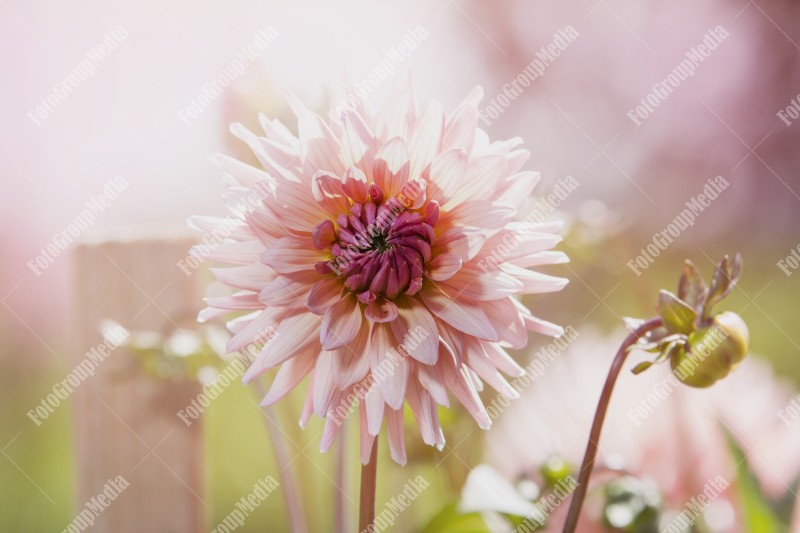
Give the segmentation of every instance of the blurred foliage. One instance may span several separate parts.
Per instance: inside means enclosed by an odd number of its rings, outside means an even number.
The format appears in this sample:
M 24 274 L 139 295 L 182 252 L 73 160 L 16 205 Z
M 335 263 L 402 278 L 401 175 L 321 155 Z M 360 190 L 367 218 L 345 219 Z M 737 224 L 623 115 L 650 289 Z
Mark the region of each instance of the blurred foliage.
M 783 516 L 779 516 L 777 504 L 768 501 L 761 491 L 756 477 L 750 468 L 747 456 L 730 432 L 724 429 L 736 469 L 735 489 L 737 493 L 742 519 L 742 524 L 749 533 L 789 533 L 789 524 L 792 516 L 793 506 L 783 509 Z
M 422 533 L 490 533 L 490 531 L 481 515 L 475 512 L 471 513 L 460 513 L 457 508 L 457 504 L 453 503 L 445 506 L 431 521 L 422 531 Z

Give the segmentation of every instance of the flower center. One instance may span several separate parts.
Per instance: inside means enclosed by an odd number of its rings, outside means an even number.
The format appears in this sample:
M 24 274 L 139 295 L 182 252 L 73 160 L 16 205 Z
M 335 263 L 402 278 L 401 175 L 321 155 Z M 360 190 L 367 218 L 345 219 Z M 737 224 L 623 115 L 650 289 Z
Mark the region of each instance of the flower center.
M 343 279 L 346 288 L 357 293 L 360 301 L 367 304 L 380 297 L 392 299 L 402 294 L 413 295 L 420 291 L 425 263 L 431 259 L 431 246 L 434 240 L 434 226 L 438 217 L 438 206 L 434 201 L 428 205 L 424 215 L 413 208 L 418 202 L 409 201 L 405 191 L 387 200 L 380 188 L 373 184 L 369 188 L 369 194 L 365 201 L 352 203 L 349 213 L 338 215 L 335 227 L 329 220 L 320 224 L 315 231 L 316 235 L 327 234 L 330 245 L 332 260 L 317 265 L 317 271 L 332 272 Z

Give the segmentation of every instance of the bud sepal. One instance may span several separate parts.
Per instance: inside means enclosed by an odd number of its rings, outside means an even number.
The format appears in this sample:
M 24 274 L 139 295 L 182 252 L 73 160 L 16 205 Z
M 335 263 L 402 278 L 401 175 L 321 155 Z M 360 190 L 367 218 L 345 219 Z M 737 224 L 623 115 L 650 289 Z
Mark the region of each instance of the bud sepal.
M 656 364 L 668 361 L 676 377 L 685 384 L 694 387 L 707 387 L 728 375 L 747 356 L 749 341 L 749 332 L 745 323 L 739 315 L 729 311 L 713 314 L 713 307 L 731 293 L 741 274 L 742 264 L 741 256 L 737 254 L 731 262 L 726 255 L 717 265 L 710 284 L 706 285 L 696 266 L 690 260 L 686 261 L 679 281 L 677 294 L 664 290 L 660 291 L 657 309 L 662 326 L 654 329 L 628 350 L 641 350 L 656 354 L 654 359 L 638 363 L 631 371 L 637 375 Z M 631 326 L 642 323 L 634 319 L 626 319 L 626 325 Z

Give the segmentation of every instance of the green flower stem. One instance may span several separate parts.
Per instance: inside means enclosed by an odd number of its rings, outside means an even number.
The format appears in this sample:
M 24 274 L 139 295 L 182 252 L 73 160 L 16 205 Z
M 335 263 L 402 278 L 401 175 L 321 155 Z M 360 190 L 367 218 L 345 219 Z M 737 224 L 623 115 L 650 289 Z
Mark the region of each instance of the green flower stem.
M 577 525 L 583 503 L 587 492 L 589 479 L 593 469 L 598 450 L 599 442 L 605 417 L 609 406 L 611 397 L 616 381 L 628 355 L 628 349 L 646 334 L 662 325 L 662 320 L 657 317 L 649 320 L 640 325 L 627 336 L 620 347 L 613 361 L 601 394 L 593 421 L 586 450 L 580 472 L 577 487 L 573 494 L 563 532 L 568 533 L 574 533 Z
M 278 465 L 284 465 L 279 474 L 281 480 L 282 492 L 291 528 L 294 533 L 308 533 L 309 529 L 302 508 L 295 478 L 291 466 L 291 460 L 282 435 L 276 421 L 276 413 L 271 407 L 262 405 L 261 409 L 265 420 L 265 424 L 271 445 Z M 255 379 L 254 384 L 259 403 L 266 393 L 260 379 Z
M 376 485 L 377 473 L 377 462 L 378 436 L 375 436 L 368 464 L 362 465 L 361 476 L 360 497 L 359 520 L 359 532 L 367 531 L 370 525 L 374 522 L 375 518 Z

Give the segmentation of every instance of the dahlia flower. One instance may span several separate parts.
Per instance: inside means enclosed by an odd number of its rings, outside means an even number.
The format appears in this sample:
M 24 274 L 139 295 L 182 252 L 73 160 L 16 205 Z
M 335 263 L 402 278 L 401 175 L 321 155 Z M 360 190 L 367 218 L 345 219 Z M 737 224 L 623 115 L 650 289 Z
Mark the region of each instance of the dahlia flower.
M 642 483 L 652 483 L 657 487 L 663 502 L 663 526 L 694 497 L 703 492 L 706 481 L 721 476 L 732 484 L 707 509 L 704 517 L 711 530 L 726 533 L 742 533 L 745 529 L 735 485 L 741 466 L 728 451 L 725 429 L 734 436 L 746 454 L 749 465 L 765 495 L 774 500 L 784 497 L 793 488 L 800 473 L 800 455 L 796 453 L 800 438 L 800 424 L 787 424 L 777 415 L 791 403 L 798 392 L 777 377 L 769 364 L 755 356 L 742 361 L 739 369 L 709 389 L 696 389 L 685 386 L 663 365 L 635 377 L 624 371 L 611 403 L 602 435 L 597 466 L 603 469 L 621 470 Z M 592 421 L 594 405 L 603 383 L 597 377 L 607 371 L 622 331 L 608 337 L 586 329 L 565 352 L 548 365 L 541 379 L 523 392 L 520 399 L 505 410 L 487 437 L 486 462 L 511 484 L 532 477 L 554 455 L 578 466 L 584 451 L 586 435 Z M 588 506 L 581 520 L 581 531 L 603 530 L 600 505 Z M 560 531 L 568 505 L 562 504 L 551 517 L 547 531 Z M 602 474 L 591 486 L 600 486 L 609 474 Z M 480 493 L 469 494 L 469 501 L 480 501 Z M 590 490 L 590 499 L 597 503 L 598 492 Z
M 409 75 L 377 113 L 352 89 L 326 120 L 306 108 L 295 96 L 288 99 L 298 121 L 298 137 L 277 121 L 261 116 L 261 136 L 234 123 L 230 130 L 254 152 L 261 169 L 225 156 L 215 156 L 229 185 L 225 198 L 230 213 L 226 219 L 194 218 L 194 227 L 211 233 L 225 227 L 227 240 L 205 256 L 234 265 L 212 270 L 219 281 L 239 291 L 229 296 L 210 298 L 201 319 L 232 312 L 247 312 L 229 321 L 231 352 L 256 345 L 261 351 L 244 376 L 245 383 L 274 368 L 280 367 L 262 404 L 273 404 L 308 377 L 307 396 L 300 423 L 304 426 L 312 414 L 326 419 L 320 447 L 329 448 L 349 410 L 357 407 L 360 423 L 362 461 L 367 463 L 374 438 L 385 421 L 393 460 L 404 464 L 403 408 L 407 400 L 425 443 L 442 447 L 445 441 L 437 416 L 437 405 L 449 406 L 448 391 L 454 395 L 483 429 L 492 423 L 478 395 L 484 381 L 510 399 L 518 395 L 499 372 L 518 377 L 524 371 L 505 350 L 525 347 L 530 330 L 558 336 L 562 329 L 534 316 L 517 300 L 520 295 L 561 290 L 567 280 L 532 271 L 529 267 L 566 262 L 565 254 L 550 250 L 560 241 L 558 224 L 524 220 L 526 203 L 539 179 L 538 173 L 520 170 L 530 155 L 516 139 L 492 143 L 477 125 L 482 89 L 476 88 L 447 116 L 435 100 L 419 113 Z M 260 347 L 267 331 L 271 340 Z

